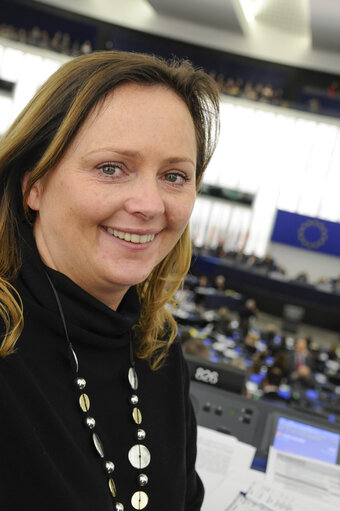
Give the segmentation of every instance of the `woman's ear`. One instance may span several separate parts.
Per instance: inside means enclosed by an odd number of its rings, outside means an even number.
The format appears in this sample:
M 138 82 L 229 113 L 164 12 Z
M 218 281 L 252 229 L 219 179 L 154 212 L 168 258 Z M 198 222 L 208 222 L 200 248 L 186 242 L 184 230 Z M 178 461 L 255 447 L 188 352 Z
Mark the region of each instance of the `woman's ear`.
M 42 181 L 38 180 L 31 187 L 27 196 L 27 204 L 29 208 L 35 211 L 39 211 L 40 207 L 41 187 L 41 182 Z M 22 181 L 22 191 L 23 195 L 25 194 L 28 182 L 30 176 L 30 172 L 26 172 Z

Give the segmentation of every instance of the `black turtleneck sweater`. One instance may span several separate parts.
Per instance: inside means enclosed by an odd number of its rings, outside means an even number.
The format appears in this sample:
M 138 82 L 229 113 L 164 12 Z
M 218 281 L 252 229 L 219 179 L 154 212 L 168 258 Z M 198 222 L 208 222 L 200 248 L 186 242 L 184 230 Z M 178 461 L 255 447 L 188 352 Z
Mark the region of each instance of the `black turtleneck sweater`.
M 57 291 L 63 308 L 70 337 L 79 361 L 79 375 L 87 380 L 86 391 L 90 399 L 90 415 L 96 419 L 95 429 L 103 444 L 106 458 L 115 462 L 114 478 L 117 488 L 117 500 L 123 502 L 125 511 L 133 510 L 130 500 L 133 493 L 139 489 L 136 479 L 139 472 L 128 462 L 128 451 L 136 442 L 136 425 L 131 416 L 132 407 L 129 401 L 131 391 L 127 376 L 130 365 L 129 354 L 129 337 L 132 325 L 137 322 L 140 309 L 136 289 L 130 288 L 117 311 L 113 311 L 80 288 L 64 275 L 45 267 L 38 254 L 30 228 L 24 227 L 23 263 L 19 277 L 15 285 L 23 301 L 25 326 L 17 345 L 16 353 L 0 361 L 0 509 L 6 511 L 112 511 L 113 507 L 105 473 L 78 403 L 79 394 L 74 382 L 75 374 L 56 301 L 45 272 L 47 270 Z M 146 511 L 198 511 L 201 507 L 203 488 L 194 468 L 196 452 L 196 425 L 188 394 L 189 384 L 187 370 L 179 344 L 175 342 L 163 367 L 157 371 L 151 371 L 145 361 L 136 359 L 136 367 L 139 380 L 139 407 L 142 413 L 142 427 L 146 432 L 144 443 L 151 452 L 151 464 L 143 470 L 150 479 L 145 489 L 150 498 Z

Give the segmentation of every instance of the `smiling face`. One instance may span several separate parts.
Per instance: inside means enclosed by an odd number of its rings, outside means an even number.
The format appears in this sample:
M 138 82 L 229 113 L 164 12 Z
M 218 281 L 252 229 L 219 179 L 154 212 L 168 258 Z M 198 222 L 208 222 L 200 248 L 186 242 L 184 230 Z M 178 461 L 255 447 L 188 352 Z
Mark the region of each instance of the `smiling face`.
M 37 212 L 34 233 L 40 255 L 46 265 L 66 275 L 81 287 L 115 310 L 129 287 L 145 280 L 157 264 L 166 256 L 176 243 L 187 225 L 195 200 L 196 140 L 193 122 L 189 111 L 183 100 L 171 90 L 161 85 L 148 86 L 130 83 L 119 86 L 99 104 L 89 116 L 59 163 L 31 188 L 28 197 L 28 206 Z

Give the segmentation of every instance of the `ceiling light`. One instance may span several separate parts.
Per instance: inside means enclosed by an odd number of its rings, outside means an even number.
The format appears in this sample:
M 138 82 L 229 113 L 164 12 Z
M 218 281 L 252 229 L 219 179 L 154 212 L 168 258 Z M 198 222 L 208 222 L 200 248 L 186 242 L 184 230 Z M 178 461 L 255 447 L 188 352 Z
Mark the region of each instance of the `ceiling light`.
M 245 17 L 248 23 L 250 23 L 254 22 L 256 16 L 259 12 L 263 6 L 266 0 L 239 0 L 242 9 Z

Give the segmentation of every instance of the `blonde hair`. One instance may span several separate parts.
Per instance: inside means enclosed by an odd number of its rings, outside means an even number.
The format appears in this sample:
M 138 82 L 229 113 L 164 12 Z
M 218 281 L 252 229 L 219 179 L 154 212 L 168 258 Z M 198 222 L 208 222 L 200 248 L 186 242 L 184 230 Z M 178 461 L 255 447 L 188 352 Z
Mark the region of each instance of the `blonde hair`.
M 21 260 L 18 243 L 18 225 L 23 219 L 35 221 L 27 207 L 27 197 L 32 186 L 60 161 L 69 145 L 93 108 L 119 85 L 130 82 L 146 85 L 162 84 L 176 92 L 183 100 L 189 109 L 194 123 L 197 145 L 197 160 L 196 179 L 198 188 L 205 169 L 214 151 L 218 133 L 219 96 L 215 82 L 201 70 L 197 70 L 187 61 L 165 61 L 157 57 L 143 54 L 116 51 L 110 52 L 105 51 L 77 57 L 62 66 L 47 80 L 13 123 L 0 142 L 0 316 L 4 325 L 4 335 L 0 351 L 2 357 L 12 353 L 23 327 L 23 307 L 13 285 L 21 266 Z M 164 260 L 155 267 L 147 279 L 137 287 L 142 306 L 140 320 L 137 326 L 138 334 L 137 355 L 147 360 L 153 369 L 159 367 L 177 333 L 176 323 L 165 306 L 172 298 L 189 268 L 191 257 L 191 244 L 188 226 L 177 243 Z M 30 172 L 23 198 L 21 188 L 23 177 L 26 172 Z

